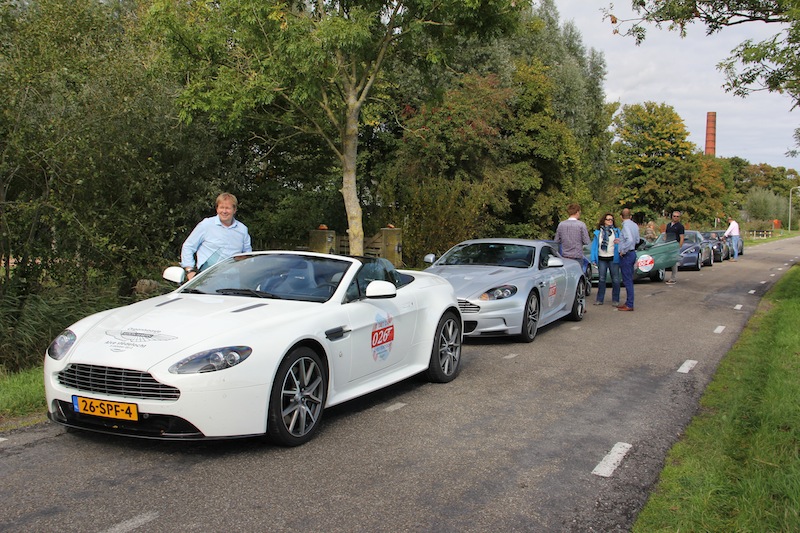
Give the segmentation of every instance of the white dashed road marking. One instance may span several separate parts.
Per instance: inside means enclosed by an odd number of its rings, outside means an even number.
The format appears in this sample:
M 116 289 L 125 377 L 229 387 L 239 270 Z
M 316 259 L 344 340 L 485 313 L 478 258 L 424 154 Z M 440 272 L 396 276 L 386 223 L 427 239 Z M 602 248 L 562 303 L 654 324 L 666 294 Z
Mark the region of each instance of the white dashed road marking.
M 742 304 L 738 304 L 733 308 L 736 310 L 741 310 L 743 308 Z
M 631 449 L 632 445 L 627 443 L 617 442 L 612 449 L 596 467 L 592 472 L 592 474 L 603 477 L 610 477 L 618 466 L 620 465 L 627 452 Z
M 694 360 L 688 360 L 683 363 L 683 364 L 678 370 L 679 373 L 688 373 L 695 367 L 698 362 Z
M 398 410 L 406 406 L 407 404 L 400 402 L 398 402 L 384 409 L 385 412 L 390 412 Z
M 152 511 L 154 512 L 145 513 L 126 521 L 120 523 L 102 533 L 126 533 L 134 530 L 154 520 L 158 517 L 158 512 Z
M 723 332 L 726 328 L 726 326 L 717 326 L 719 327 L 715 328 L 714 333 L 716 333 L 718 334 Z
M 755 294 L 756 291 L 755 290 L 751 290 L 747 292 L 750 294 Z
M 0 438 L 0 442 L 6 441 L 8 439 L 2 438 Z
M 502 358 L 506 359 L 512 359 L 518 356 L 518 354 L 514 353 L 507 355 Z

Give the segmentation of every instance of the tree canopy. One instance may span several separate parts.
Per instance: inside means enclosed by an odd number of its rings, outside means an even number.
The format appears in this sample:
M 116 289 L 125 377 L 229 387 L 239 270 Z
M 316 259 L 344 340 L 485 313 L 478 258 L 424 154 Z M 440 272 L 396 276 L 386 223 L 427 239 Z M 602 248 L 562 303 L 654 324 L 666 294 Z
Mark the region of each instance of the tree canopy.
M 151 11 L 154 19 L 163 28 L 175 54 L 190 75 L 182 100 L 186 116 L 199 110 L 230 128 L 239 128 L 248 119 L 254 134 L 273 146 L 279 142 L 269 124 L 276 122 L 301 132 L 318 134 L 338 159 L 342 174 L 342 189 L 352 253 L 363 254 L 363 219 L 357 184 L 358 143 L 364 109 L 369 105 L 380 105 L 381 74 L 388 58 L 400 54 L 430 61 L 442 61 L 457 35 L 493 36 L 513 28 L 523 3 L 512 0 L 448 0 L 433 2 L 426 0 L 373 0 L 365 2 L 294 2 L 249 0 L 208 4 L 158 0 Z

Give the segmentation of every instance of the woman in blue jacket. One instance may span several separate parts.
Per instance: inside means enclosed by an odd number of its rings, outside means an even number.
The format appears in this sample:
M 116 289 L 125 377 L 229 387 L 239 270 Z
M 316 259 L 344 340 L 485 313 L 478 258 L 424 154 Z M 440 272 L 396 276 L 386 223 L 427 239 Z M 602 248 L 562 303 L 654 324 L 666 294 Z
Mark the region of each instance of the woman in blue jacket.
M 595 305 L 603 305 L 605 295 L 607 274 L 610 273 L 612 284 L 612 306 L 619 307 L 621 278 L 620 272 L 618 247 L 619 239 L 619 230 L 615 225 L 614 215 L 606 212 L 598 221 L 597 228 L 594 232 L 594 238 L 591 245 L 590 261 L 597 265 L 598 275 L 598 288 Z

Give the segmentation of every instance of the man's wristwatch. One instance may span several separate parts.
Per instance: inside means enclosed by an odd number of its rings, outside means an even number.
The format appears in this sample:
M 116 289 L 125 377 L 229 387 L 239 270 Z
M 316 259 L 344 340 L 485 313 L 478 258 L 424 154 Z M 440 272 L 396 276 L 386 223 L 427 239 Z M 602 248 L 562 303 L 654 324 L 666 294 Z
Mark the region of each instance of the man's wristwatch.
M 196 268 L 194 267 L 184 267 L 184 269 L 187 273 L 191 273 L 196 272 Z

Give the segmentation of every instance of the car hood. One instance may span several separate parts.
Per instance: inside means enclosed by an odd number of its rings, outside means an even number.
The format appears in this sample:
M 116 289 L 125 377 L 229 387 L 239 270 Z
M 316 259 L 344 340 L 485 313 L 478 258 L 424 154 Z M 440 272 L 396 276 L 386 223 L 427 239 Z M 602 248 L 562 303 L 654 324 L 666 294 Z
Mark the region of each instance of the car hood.
M 255 323 L 278 327 L 282 324 L 307 316 L 310 307 L 319 308 L 319 303 L 209 295 L 196 295 L 173 293 L 96 315 L 78 323 L 72 328 L 79 340 L 68 356 L 70 362 L 120 367 L 145 370 L 175 354 L 188 355 L 202 349 L 211 349 L 247 342 L 252 337 L 241 330 L 252 329 Z
M 527 269 L 507 267 L 475 265 L 449 265 L 445 266 L 432 266 L 425 271 L 436 274 L 448 281 L 453 287 L 458 298 L 468 298 L 479 295 L 489 289 L 504 283 L 524 273 Z

